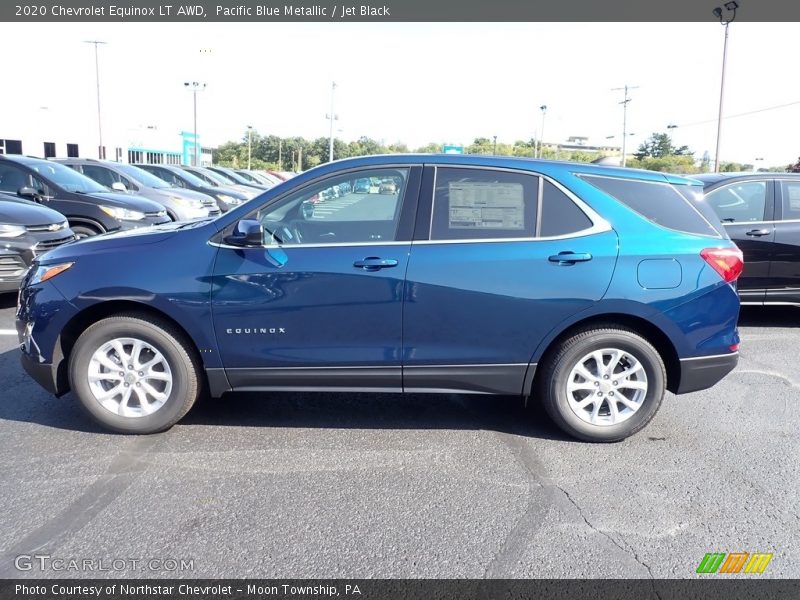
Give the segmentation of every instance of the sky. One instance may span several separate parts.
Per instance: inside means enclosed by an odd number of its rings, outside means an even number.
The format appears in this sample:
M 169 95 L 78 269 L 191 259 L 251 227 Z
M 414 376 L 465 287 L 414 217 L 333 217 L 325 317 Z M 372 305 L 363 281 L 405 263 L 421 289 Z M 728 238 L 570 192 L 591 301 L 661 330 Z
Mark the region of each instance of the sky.
M 4 49 L 18 48 L 13 60 L 3 61 L 4 91 L 0 96 L 0 131 L 42 127 L 97 134 L 97 116 L 94 47 L 83 40 L 106 40 L 99 50 L 102 119 L 105 136 L 149 128 L 172 134 L 193 128 L 192 94 L 185 89 L 186 80 L 208 84 L 197 97 L 198 132 L 204 146 L 242 138 L 249 124 L 262 135 L 328 137 L 332 81 L 337 84 L 334 96 L 335 135 L 347 141 L 366 136 L 389 143 L 402 141 L 412 148 L 431 142 L 470 144 L 474 138 L 497 136 L 499 143 L 538 137 L 542 126 L 541 104 L 548 106 L 543 127 L 545 143 L 564 142 L 570 136 L 588 137 L 591 144 L 621 144 L 623 123 L 622 92 L 611 89 L 631 85 L 627 122 L 628 148 L 636 147 L 654 132 L 670 132 L 676 145 L 688 145 L 698 158 L 715 152 L 724 30 L 716 20 L 705 23 L 32 23 L 3 24 Z M 794 163 L 800 154 L 800 89 L 793 71 L 800 32 L 800 23 L 752 23 L 736 21 L 730 25 L 720 160 L 772 166 Z

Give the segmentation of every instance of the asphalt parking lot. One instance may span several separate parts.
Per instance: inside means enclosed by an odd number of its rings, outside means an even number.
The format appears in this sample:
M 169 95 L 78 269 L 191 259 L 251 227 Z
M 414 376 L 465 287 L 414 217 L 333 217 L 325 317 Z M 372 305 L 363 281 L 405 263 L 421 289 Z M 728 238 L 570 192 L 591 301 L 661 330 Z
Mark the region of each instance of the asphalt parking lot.
M 743 312 L 741 361 L 738 369 L 714 389 L 682 397 L 668 396 L 655 420 L 641 433 L 617 445 L 592 445 L 565 439 L 538 408 L 523 410 L 513 399 L 454 395 L 421 396 L 330 394 L 237 395 L 198 404 L 183 422 L 160 436 L 130 437 L 106 434 L 86 418 L 72 398 L 52 399 L 19 368 L 15 336 L 0 333 L 0 577 L 442 577 L 695 577 L 695 569 L 706 552 L 774 552 L 764 577 L 800 577 L 800 513 L 798 506 L 800 439 L 800 309 L 756 309 Z M 53 558 L 126 561 L 121 569 L 101 572 L 17 570 L 14 558 L 21 555 L 47 555 Z M 0 296 L 0 331 L 13 329 L 14 295 Z M 184 570 L 131 564 L 130 560 L 193 561 Z

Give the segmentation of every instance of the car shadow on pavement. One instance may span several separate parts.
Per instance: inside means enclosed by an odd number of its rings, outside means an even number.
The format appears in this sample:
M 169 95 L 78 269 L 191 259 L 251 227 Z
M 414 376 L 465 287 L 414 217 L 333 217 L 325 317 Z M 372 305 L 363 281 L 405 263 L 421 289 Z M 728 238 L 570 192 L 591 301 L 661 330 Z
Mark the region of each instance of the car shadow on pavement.
M 463 394 L 316 393 L 251 393 L 229 393 L 218 399 L 203 398 L 181 422 L 186 425 L 204 425 L 248 427 L 311 428 L 354 429 L 488 430 L 530 437 L 563 441 L 575 441 L 565 435 L 553 424 L 540 404 L 532 401 L 527 408 L 520 397 Z
M 248 427 L 368 429 L 388 430 L 421 429 L 488 430 L 524 436 L 572 442 L 555 426 L 538 403 L 533 402 L 526 408 L 520 398 L 504 396 L 443 394 L 308 393 L 272 393 L 230 393 L 218 399 L 204 398 L 199 400 L 178 426 L 185 425 Z M 4 381 L 0 395 L 0 420 L 33 423 L 52 428 L 88 433 L 108 433 L 84 412 L 72 393 L 58 399 L 44 391 L 24 372 L 19 363 L 19 351 L 15 349 L 0 354 L 0 380 Z
M 0 420 L 33 423 L 53 428 L 92 433 L 100 433 L 104 430 L 89 418 L 71 395 L 60 398 L 54 397 L 41 388 L 25 373 L 20 364 L 20 352 L 16 348 L 0 354 Z
M 758 327 L 800 327 L 800 307 L 786 306 L 743 306 L 740 311 L 739 326 Z

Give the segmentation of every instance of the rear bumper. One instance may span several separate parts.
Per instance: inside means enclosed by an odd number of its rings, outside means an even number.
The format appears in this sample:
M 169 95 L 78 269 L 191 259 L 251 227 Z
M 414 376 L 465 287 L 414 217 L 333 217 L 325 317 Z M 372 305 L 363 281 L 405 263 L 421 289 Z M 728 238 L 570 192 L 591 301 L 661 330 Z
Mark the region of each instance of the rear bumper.
M 729 354 L 701 357 L 686 358 L 680 360 L 681 369 L 679 386 L 675 394 L 683 394 L 707 389 L 715 385 L 737 366 L 739 355 L 737 351 Z

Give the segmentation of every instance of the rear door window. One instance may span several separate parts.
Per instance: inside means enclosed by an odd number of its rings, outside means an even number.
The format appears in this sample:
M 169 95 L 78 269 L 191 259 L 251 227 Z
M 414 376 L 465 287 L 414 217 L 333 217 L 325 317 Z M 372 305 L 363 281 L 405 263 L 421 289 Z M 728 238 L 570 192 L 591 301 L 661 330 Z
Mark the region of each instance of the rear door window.
M 437 167 L 431 230 L 431 240 L 465 240 L 523 238 L 531 238 L 535 235 L 538 200 L 539 176 L 487 169 L 474 169 Z
M 592 227 L 592 222 L 586 214 L 561 190 L 549 181 L 543 180 L 541 219 L 539 237 L 552 237 L 573 234 Z
M 696 235 L 719 237 L 720 235 L 709 221 L 669 183 L 590 175 L 581 175 L 584 180 L 615 198 L 650 221 L 662 227 Z
M 782 220 L 800 220 L 800 181 L 785 181 L 780 181 L 782 201 Z
M 767 181 L 747 181 L 731 183 L 713 190 L 706 194 L 706 202 L 712 207 L 723 223 L 757 222 L 765 220 L 765 213 L 767 202 Z

